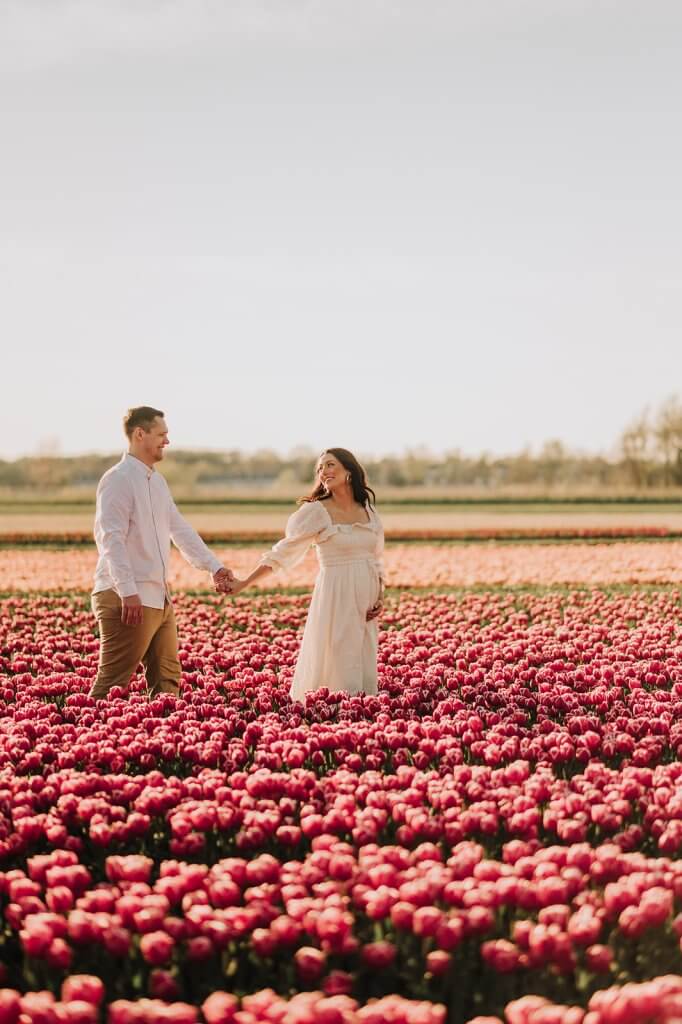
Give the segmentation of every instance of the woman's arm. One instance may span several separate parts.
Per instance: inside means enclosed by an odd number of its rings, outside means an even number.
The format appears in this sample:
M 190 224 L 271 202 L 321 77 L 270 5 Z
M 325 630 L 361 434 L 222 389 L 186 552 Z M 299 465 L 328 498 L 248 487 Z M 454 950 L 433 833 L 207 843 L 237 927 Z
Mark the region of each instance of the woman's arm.
M 263 564 L 259 564 L 253 572 L 248 577 L 243 580 L 234 579 L 231 583 L 230 594 L 234 596 L 242 591 L 254 583 L 273 572 L 273 568 L 269 565 Z
M 368 610 L 366 618 L 369 622 L 380 615 L 383 609 L 385 582 L 385 574 L 383 562 L 384 546 L 385 540 L 383 526 L 378 515 L 375 513 L 378 526 L 375 553 L 375 566 L 379 579 L 380 588 L 378 598 L 374 606 Z
M 366 620 L 370 621 L 379 616 L 383 612 L 384 592 L 384 581 L 382 577 L 380 580 L 380 590 L 378 598 L 374 606 L 367 611 Z
M 302 561 L 324 523 L 326 516 L 317 503 L 310 503 L 303 506 L 290 516 L 287 524 L 285 536 L 273 546 L 270 552 L 264 555 L 256 568 L 245 580 L 230 581 L 229 591 L 233 594 L 237 594 L 269 573 L 290 570 Z M 224 590 L 229 589 L 225 585 Z

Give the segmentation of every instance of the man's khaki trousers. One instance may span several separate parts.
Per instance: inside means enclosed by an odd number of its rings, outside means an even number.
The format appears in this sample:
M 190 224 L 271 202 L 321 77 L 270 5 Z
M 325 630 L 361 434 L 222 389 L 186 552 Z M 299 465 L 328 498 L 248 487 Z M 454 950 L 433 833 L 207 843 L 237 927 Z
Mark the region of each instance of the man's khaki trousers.
M 163 610 L 143 606 L 143 622 L 137 626 L 124 625 L 121 621 L 122 602 L 117 593 L 112 588 L 92 595 L 92 608 L 98 623 L 100 635 L 100 652 L 98 672 L 89 695 L 97 699 L 105 697 L 113 686 L 127 686 L 139 663 L 143 663 L 149 690 L 153 693 L 166 692 L 178 695 L 181 672 L 178 654 L 177 628 L 172 604 L 167 599 Z

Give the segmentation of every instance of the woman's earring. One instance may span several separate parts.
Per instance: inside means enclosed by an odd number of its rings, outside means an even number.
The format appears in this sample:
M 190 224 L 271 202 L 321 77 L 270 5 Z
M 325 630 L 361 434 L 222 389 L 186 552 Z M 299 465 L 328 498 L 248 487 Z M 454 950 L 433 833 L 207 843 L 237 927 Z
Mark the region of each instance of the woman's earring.
M 351 478 L 352 479 L 350 474 L 347 474 L 346 478 L 346 482 L 349 483 L 351 482 Z

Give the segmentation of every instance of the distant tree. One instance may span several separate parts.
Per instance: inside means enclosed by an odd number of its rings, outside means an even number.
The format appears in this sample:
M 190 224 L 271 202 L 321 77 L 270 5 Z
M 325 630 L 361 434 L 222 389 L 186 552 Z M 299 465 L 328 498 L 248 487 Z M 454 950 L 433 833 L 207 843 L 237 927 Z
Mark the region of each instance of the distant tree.
M 682 403 L 677 396 L 671 396 L 660 407 L 653 429 L 653 436 L 656 444 L 657 452 L 662 460 L 664 485 L 668 486 L 674 483 L 681 483 L 682 479 L 679 474 L 682 462 Z
M 651 453 L 652 432 L 647 411 L 645 410 L 623 430 L 619 440 L 619 446 L 625 469 L 634 487 L 638 489 L 643 488 L 648 482 Z
M 568 457 L 568 451 L 560 440 L 553 439 L 545 442 L 536 460 L 537 472 L 542 483 L 549 488 L 562 481 Z
M 524 447 L 520 453 L 506 460 L 506 478 L 510 483 L 517 484 L 528 484 L 534 482 L 537 474 L 537 469 L 536 464 L 529 447 Z
M 312 481 L 314 476 L 316 464 L 320 453 L 307 446 L 298 446 L 288 455 L 286 468 L 289 472 L 289 476 L 294 482 L 301 483 L 308 483 Z

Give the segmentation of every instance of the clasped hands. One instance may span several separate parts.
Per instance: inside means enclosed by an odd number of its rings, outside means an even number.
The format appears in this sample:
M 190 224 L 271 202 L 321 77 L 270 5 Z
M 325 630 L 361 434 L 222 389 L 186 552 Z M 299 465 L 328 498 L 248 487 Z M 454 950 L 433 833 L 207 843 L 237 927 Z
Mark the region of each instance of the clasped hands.
M 213 577 L 215 588 L 218 593 L 235 595 L 243 588 L 243 581 L 237 579 L 230 569 L 223 567 L 214 574 Z

